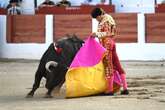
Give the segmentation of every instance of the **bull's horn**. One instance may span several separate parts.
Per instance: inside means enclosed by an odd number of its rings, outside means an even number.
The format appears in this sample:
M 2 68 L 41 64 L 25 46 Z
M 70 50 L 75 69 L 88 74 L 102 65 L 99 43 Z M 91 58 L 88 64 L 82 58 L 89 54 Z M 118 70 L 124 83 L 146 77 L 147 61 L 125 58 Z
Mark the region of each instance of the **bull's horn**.
M 45 67 L 47 71 L 51 72 L 52 71 L 48 68 L 51 66 L 57 67 L 58 63 L 54 61 L 50 61 L 46 63 Z

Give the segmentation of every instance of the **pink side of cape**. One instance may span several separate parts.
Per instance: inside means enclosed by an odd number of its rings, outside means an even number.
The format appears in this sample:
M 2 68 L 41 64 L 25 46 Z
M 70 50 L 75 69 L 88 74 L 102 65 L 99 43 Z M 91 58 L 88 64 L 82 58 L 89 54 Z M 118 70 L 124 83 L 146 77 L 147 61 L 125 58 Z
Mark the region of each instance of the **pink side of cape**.
M 86 40 L 84 44 L 80 49 L 76 55 L 70 67 L 72 68 L 79 67 L 88 67 L 93 66 L 97 64 L 102 60 L 105 50 L 105 48 L 98 42 L 93 38 L 89 37 L 88 38 L 87 40 Z

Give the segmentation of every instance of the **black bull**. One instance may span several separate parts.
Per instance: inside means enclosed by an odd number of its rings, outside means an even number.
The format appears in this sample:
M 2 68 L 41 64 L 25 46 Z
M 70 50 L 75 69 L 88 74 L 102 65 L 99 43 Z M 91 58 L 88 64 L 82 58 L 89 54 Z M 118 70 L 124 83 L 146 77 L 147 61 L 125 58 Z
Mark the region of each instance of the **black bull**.
M 32 90 L 27 94 L 27 97 L 33 97 L 34 93 L 39 86 L 41 81 L 42 77 L 45 77 L 46 79 L 46 85 L 45 85 L 48 90 L 47 94 L 46 92 L 46 97 L 51 97 L 51 93 L 54 88 L 55 87 L 63 83 L 65 78 L 65 75 L 73 59 L 77 52 L 81 47 L 84 42 L 84 41 L 80 39 L 75 36 L 71 37 L 67 37 L 59 40 L 55 43 L 53 43 L 51 44 L 43 55 L 41 59 L 37 70 L 35 74 L 35 79 Z M 52 62 L 53 60 L 54 64 L 50 65 L 48 64 Z M 48 65 L 50 66 L 47 66 Z

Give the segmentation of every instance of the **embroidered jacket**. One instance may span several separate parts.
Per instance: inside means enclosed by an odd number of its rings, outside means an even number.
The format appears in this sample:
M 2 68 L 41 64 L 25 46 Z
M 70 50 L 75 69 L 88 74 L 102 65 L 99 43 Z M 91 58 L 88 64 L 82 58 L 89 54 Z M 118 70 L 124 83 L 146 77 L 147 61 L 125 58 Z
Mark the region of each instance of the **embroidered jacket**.
M 104 15 L 102 16 L 104 16 L 101 22 L 99 22 L 98 27 L 96 34 L 98 38 L 107 37 L 107 36 L 111 37 L 115 35 L 115 32 L 116 24 L 114 20 L 110 15 L 106 14 Z

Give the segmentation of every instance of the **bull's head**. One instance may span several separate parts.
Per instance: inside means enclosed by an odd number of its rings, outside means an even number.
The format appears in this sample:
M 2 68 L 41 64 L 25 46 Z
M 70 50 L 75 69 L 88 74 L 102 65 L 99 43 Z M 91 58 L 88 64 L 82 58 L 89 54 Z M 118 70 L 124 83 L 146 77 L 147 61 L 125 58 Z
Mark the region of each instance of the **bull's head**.
M 69 67 L 74 57 L 78 51 L 82 46 L 84 42 L 84 41 L 80 39 L 75 35 L 69 36 L 67 34 L 67 36 L 60 39 L 56 42 L 54 43 L 54 47 L 57 57 L 57 59 L 53 61 L 48 62 L 46 65 L 47 72 L 48 70 L 50 73 L 51 69 L 49 68 L 53 67 L 57 68 L 58 65 L 61 68 L 66 68 L 66 70 L 68 66 Z

